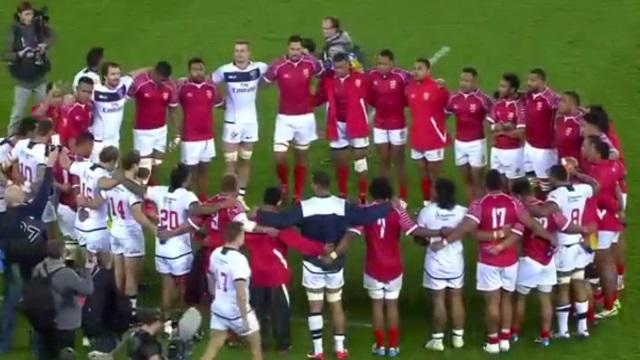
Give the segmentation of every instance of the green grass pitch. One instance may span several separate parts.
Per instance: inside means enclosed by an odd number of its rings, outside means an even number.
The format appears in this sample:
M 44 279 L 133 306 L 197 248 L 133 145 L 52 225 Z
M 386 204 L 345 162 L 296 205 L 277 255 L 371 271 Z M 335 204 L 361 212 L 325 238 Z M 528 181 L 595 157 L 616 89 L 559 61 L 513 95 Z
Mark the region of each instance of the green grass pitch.
M 84 64 L 85 51 L 91 46 L 100 45 L 106 48 L 107 58 L 118 61 L 125 70 L 150 65 L 161 59 L 171 61 L 177 76 L 186 74 L 186 61 L 195 54 L 204 57 L 210 70 L 230 60 L 233 40 L 240 37 L 251 39 L 254 59 L 268 62 L 283 53 L 287 36 L 296 33 L 311 36 L 321 43 L 320 20 L 325 15 L 339 16 L 354 39 L 371 55 L 383 48 L 394 49 L 400 66 L 409 66 L 417 56 L 429 56 L 446 44 L 452 51 L 433 68 L 436 76 L 446 79 L 451 89 L 456 87 L 458 71 L 464 66 L 473 65 L 480 71 L 482 89 L 493 91 L 502 72 L 516 71 L 523 76 L 531 68 L 540 66 L 547 70 L 551 86 L 557 90 L 576 89 L 587 103 L 603 103 L 610 112 L 622 137 L 629 169 L 630 200 L 628 214 L 628 274 L 621 315 L 598 326 L 588 341 L 553 342 L 551 348 L 539 349 L 532 343 L 537 331 L 535 298 L 530 302 L 530 316 L 521 339 L 507 356 L 513 359 L 635 359 L 640 351 L 640 327 L 635 322 L 639 303 L 640 247 L 635 236 L 638 230 L 636 192 L 640 179 L 636 164 L 639 159 L 640 135 L 637 131 L 640 75 L 640 4 L 637 0 L 529 1 L 494 0 L 490 1 L 362 0 L 274 0 L 222 1 L 200 0 L 49 0 L 50 16 L 60 39 L 52 50 L 53 68 L 50 78 L 69 81 Z M 405 359 L 487 359 L 481 348 L 484 337 L 482 299 L 474 292 L 475 248 L 469 241 L 466 251 L 468 262 L 466 300 L 468 314 L 465 349 L 436 354 L 423 349 L 422 345 L 430 332 L 429 319 L 430 306 L 421 285 L 423 251 L 407 240 L 404 246 L 405 284 L 401 298 L 401 357 Z M 369 359 L 372 336 L 369 328 L 356 325 L 369 322 L 369 302 L 361 283 L 363 244 L 359 243 L 349 254 L 345 297 L 347 316 L 352 322 L 348 332 L 348 347 L 353 359 Z M 258 103 L 261 140 L 254 154 L 252 180 L 248 193 L 249 204 L 257 204 L 264 185 L 277 183 L 271 152 L 277 93 L 274 88 L 260 90 Z M 306 300 L 300 285 L 299 258 L 293 255 L 290 262 L 294 268 L 293 297 L 294 314 L 293 351 L 286 359 L 302 359 L 311 344 L 304 319 Z M 2 129 L 6 128 L 13 94 L 9 74 L 2 69 L 0 76 L 0 110 L 3 114 Z M 28 347 L 25 325 L 18 329 L 16 350 L 2 359 L 33 359 Z M 326 141 L 318 141 L 311 149 L 311 169 L 330 168 L 320 162 L 329 155 Z M 8 29 L 15 1 L 2 1 L 0 8 L 0 30 Z M 411 207 L 416 210 L 420 203 L 418 180 L 409 162 Z M 211 168 L 210 193 L 215 192 L 222 170 L 222 159 L 218 157 Z M 131 147 L 131 108 L 130 104 L 123 130 L 123 150 Z M 145 280 L 159 286 L 150 255 L 146 262 Z M 247 359 L 248 352 L 224 350 L 219 359 Z M 447 151 L 445 175 L 459 179 L 452 164 L 452 150 Z M 164 175 L 177 160 L 177 153 L 171 153 L 163 169 Z M 154 303 L 157 296 L 153 293 L 143 297 L 143 304 Z M 376 160 L 372 157 L 372 174 L 376 173 Z M 277 359 L 277 354 L 268 353 L 266 359 Z M 218 127 L 223 113 L 216 111 Z M 147 253 L 153 254 L 150 241 Z M 331 341 L 327 330 L 325 340 Z

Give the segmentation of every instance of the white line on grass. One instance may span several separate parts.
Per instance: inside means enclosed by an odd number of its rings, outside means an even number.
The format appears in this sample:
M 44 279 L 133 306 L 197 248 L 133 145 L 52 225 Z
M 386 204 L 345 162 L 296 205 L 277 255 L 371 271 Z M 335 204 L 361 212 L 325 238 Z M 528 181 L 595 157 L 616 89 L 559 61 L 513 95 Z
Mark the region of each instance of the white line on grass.
M 445 45 L 446 46 L 443 46 L 429 58 L 429 60 L 432 65 L 436 63 L 450 52 L 451 48 L 450 47 Z

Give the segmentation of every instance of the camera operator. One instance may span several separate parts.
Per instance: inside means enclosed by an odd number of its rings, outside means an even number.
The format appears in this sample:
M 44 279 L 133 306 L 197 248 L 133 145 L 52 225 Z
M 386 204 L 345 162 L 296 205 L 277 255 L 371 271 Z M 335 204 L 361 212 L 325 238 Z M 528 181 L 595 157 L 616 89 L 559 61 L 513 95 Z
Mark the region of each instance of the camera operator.
M 162 321 L 160 309 L 137 309 L 137 316 L 142 325 L 140 328 L 133 333 L 129 342 L 128 355 L 130 360 L 162 360 L 162 347 L 156 336 L 162 332 L 164 326 Z
M 17 126 L 32 93 L 36 94 L 37 102 L 43 101 L 46 95 L 46 75 L 51 67 L 47 54 L 48 47 L 52 44 L 54 37 L 53 31 L 48 24 L 48 16 L 45 9 L 35 10 L 29 1 L 23 1 L 18 5 L 15 20 L 10 29 L 7 38 L 3 59 L 8 63 L 9 71 L 15 82 L 14 95 L 14 101 L 9 123 L 8 132 L 11 136 L 17 129 Z

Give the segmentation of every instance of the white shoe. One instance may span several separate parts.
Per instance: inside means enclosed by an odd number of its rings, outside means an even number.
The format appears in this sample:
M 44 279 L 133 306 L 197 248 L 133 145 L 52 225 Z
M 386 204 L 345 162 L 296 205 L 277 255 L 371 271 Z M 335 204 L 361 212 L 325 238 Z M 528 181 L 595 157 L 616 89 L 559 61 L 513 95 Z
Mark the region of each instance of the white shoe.
M 85 336 L 85 337 L 82 338 L 82 346 L 86 348 L 91 346 L 91 344 L 89 338 Z
M 500 352 L 508 352 L 510 349 L 510 344 L 509 340 L 500 340 L 499 342 L 499 346 Z
M 452 344 L 453 348 L 458 349 L 462 348 L 464 345 L 464 341 L 463 336 L 455 335 L 453 335 L 452 338 Z
M 500 349 L 499 344 L 493 344 L 485 343 L 484 347 L 483 348 L 484 351 L 490 354 L 498 354 L 500 353 Z
M 444 344 L 442 339 L 431 339 L 424 345 L 425 349 L 427 349 L 435 351 L 444 351 Z

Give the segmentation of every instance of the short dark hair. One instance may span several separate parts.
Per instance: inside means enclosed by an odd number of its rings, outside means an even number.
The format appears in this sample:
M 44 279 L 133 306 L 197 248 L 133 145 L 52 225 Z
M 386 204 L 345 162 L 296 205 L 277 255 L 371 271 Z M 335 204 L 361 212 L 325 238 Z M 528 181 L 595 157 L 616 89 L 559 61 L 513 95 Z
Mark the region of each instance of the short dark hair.
M 274 186 L 266 188 L 263 195 L 263 200 L 264 204 L 273 206 L 277 206 L 281 200 L 282 198 L 282 190 L 278 187 Z
M 193 64 L 200 64 L 204 65 L 205 63 L 203 59 L 198 57 L 193 57 L 195 58 L 191 58 L 188 62 L 188 69 L 190 69 Z
M 564 92 L 564 94 L 568 97 L 578 106 L 580 106 L 581 102 L 580 96 L 579 95 L 576 91 L 570 90 Z
M 232 222 L 228 223 L 224 231 L 225 242 L 227 243 L 231 243 L 236 240 L 237 237 L 243 233 L 243 227 L 242 223 L 238 222 Z
M 220 186 L 222 192 L 234 192 L 238 190 L 238 181 L 237 177 L 233 174 L 226 174 L 222 177 Z
M 332 25 L 333 28 L 340 30 L 341 28 L 340 20 L 336 17 L 331 16 L 327 16 L 322 20 L 330 21 Z
M 170 172 L 170 181 L 169 192 L 172 192 L 179 188 L 181 188 L 187 180 L 189 176 L 189 168 L 185 165 L 180 163 Z
M 329 175 L 326 172 L 318 170 L 320 171 L 315 171 L 312 176 L 312 183 L 317 186 L 327 189 L 329 188 L 331 183 Z
M 119 152 L 118 148 L 114 146 L 108 146 L 104 148 L 103 148 L 101 152 L 99 154 L 99 161 L 103 163 L 109 163 L 114 162 L 118 160 Z
M 141 158 L 141 157 L 138 151 L 134 150 L 128 152 L 122 157 L 121 162 L 121 167 L 125 170 L 130 170 L 140 162 Z
M 602 107 L 598 106 L 594 107 L 590 107 L 590 111 L 584 115 L 584 119 L 586 123 L 594 126 L 598 128 L 600 132 L 605 133 L 603 134 L 608 134 L 609 130 L 609 120 L 607 114 Z
M 520 85 L 520 80 L 517 74 L 513 73 L 506 73 L 502 75 L 502 79 L 510 85 L 512 89 L 517 90 L 519 89 Z
M 35 130 L 38 122 L 39 121 L 32 117 L 25 117 L 20 121 L 16 134 L 20 136 L 26 136 L 31 132 Z
M 104 48 L 100 47 L 93 47 L 87 52 L 86 57 L 86 63 L 87 67 L 92 68 L 97 67 L 104 56 Z
M 485 176 L 485 186 L 487 190 L 492 191 L 500 190 L 502 187 L 502 176 L 498 170 L 494 169 L 493 169 L 489 171 L 488 171 Z
M 375 177 L 371 182 L 369 189 L 369 193 L 374 200 L 387 200 L 393 198 L 393 189 L 389 180 L 385 177 Z
M 431 63 L 429 59 L 427 58 L 422 57 L 417 59 L 416 58 L 416 62 L 423 63 L 429 70 L 431 67 Z
M 65 245 L 64 241 L 52 239 L 52 240 L 47 241 L 46 246 L 46 256 L 52 259 L 60 259 L 64 256 L 65 250 Z
M 546 72 L 541 68 L 535 68 L 531 70 L 530 73 L 531 74 L 537 75 L 539 77 L 544 81 L 546 81 Z
M 339 52 L 334 55 L 332 59 L 334 64 L 338 62 L 347 61 L 347 62 L 349 61 L 349 57 L 346 53 L 342 52 Z
M 306 37 L 304 39 L 303 37 L 301 43 L 303 48 L 304 48 L 310 53 L 315 53 L 317 47 L 315 42 L 313 39 Z
M 455 186 L 454 182 L 449 179 L 441 178 L 436 181 L 435 185 L 436 197 L 436 203 L 440 208 L 445 209 L 452 209 L 455 205 Z
M 302 37 L 299 35 L 291 35 L 290 37 L 289 35 L 288 42 L 289 44 L 294 43 L 302 43 L 303 41 Z
M 389 49 L 384 49 L 380 51 L 378 55 L 382 57 L 385 57 L 391 60 L 391 61 L 395 61 L 395 57 L 393 52 Z
M 594 147 L 601 157 L 603 159 L 609 159 L 611 150 L 609 144 L 603 141 L 600 137 L 595 135 L 592 135 L 587 137 L 587 139 Z
M 84 76 L 80 77 L 80 78 L 78 82 L 78 85 L 83 84 L 89 85 L 93 86 L 94 85 L 94 81 L 90 77 Z
M 162 60 L 164 61 L 160 61 L 155 65 L 154 70 L 158 75 L 165 77 L 170 77 L 172 73 L 172 67 L 170 63 L 166 61 Z
M 36 126 L 36 135 L 41 136 L 46 136 L 48 134 L 54 130 L 52 121 L 46 119 L 43 120 L 39 121 Z
M 79 135 L 76 140 L 76 145 L 80 145 L 91 142 L 94 142 L 95 139 L 93 134 L 90 132 L 86 131 Z
M 561 181 L 567 181 L 569 176 L 567 171 L 565 167 L 557 164 L 552 166 L 549 170 L 549 176 L 554 179 Z
M 25 11 L 30 10 L 34 10 L 32 5 L 31 2 L 27 1 L 23 1 L 19 3 L 16 9 L 17 13 L 19 14 Z
M 511 191 L 514 195 L 521 196 L 528 196 L 533 194 L 533 192 L 531 186 L 530 181 L 526 179 L 518 179 L 513 183 L 511 187 Z
M 474 78 L 477 77 L 478 73 L 476 69 L 472 67 L 466 67 L 462 69 L 462 73 L 466 73 L 471 74 Z
M 249 46 L 250 45 L 250 41 L 246 39 L 242 38 L 238 39 L 237 38 L 234 44 L 239 45 L 245 45 Z
M 110 68 L 120 68 L 120 66 L 118 63 L 111 61 L 107 61 L 102 64 L 100 70 L 100 75 L 103 77 L 107 76 Z

